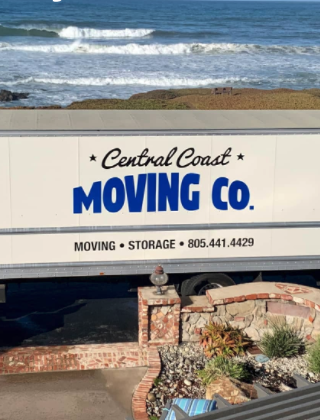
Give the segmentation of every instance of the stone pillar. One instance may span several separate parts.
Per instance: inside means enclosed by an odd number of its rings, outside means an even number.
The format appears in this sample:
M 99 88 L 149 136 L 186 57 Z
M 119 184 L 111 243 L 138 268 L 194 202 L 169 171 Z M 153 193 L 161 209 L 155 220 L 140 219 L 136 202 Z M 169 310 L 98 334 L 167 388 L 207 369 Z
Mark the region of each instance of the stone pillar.
M 171 344 L 175 345 L 179 344 L 180 317 L 181 305 L 181 300 L 174 287 L 175 286 L 163 286 L 164 295 L 156 295 L 156 287 L 143 287 L 138 289 L 139 309 L 139 346 L 158 346 L 167 344 Z

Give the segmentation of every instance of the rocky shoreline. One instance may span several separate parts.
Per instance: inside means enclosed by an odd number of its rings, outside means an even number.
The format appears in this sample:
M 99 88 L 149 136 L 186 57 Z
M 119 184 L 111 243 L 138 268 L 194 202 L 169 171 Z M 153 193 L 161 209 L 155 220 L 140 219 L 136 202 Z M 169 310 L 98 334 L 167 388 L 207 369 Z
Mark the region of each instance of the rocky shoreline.
M 29 93 L 23 93 L 13 92 L 6 90 L 0 90 L 0 102 L 7 102 L 16 101 L 24 99 L 26 99 L 29 97 Z
M 65 107 L 58 105 L 29 106 L 25 106 L 7 107 L 2 109 L 86 109 L 109 110 L 252 110 L 256 109 L 277 110 L 293 109 L 300 110 L 320 110 L 320 89 L 307 89 L 303 90 L 281 89 L 283 88 L 269 90 L 245 88 L 239 89 L 233 89 L 232 95 L 226 94 L 221 94 L 215 95 L 211 89 L 203 88 L 192 88 L 190 89 L 179 89 L 157 90 L 136 94 L 127 99 L 88 99 L 81 101 L 72 103 Z M 10 98 L 10 94 L 16 95 L 28 95 L 30 94 L 8 92 L 7 97 Z M 9 99 L 11 100 L 27 99 L 21 96 L 17 99 Z
M 198 343 L 187 343 L 176 346 L 165 346 L 158 348 L 162 364 L 162 368 L 161 373 L 148 395 L 147 404 L 147 413 L 149 416 L 160 417 L 163 408 L 166 404 L 168 399 L 177 398 L 205 398 L 206 394 L 206 390 L 198 376 L 197 371 L 203 369 L 207 361 L 202 348 Z M 252 377 L 252 382 L 257 382 L 274 392 L 283 392 L 296 387 L 295 381 L 292 376 L 297 373 L 311 382 L 320 382 L 320 377 L 312 373 L 308 369 L 306 356 L 304 355 L 288 359 L 284 358 L 270 360 L 265 363 L 260 363 L 255 360 L 255 356 L 249 353 L 242 357 L 235 357 L 235 361 L 245 364 Z

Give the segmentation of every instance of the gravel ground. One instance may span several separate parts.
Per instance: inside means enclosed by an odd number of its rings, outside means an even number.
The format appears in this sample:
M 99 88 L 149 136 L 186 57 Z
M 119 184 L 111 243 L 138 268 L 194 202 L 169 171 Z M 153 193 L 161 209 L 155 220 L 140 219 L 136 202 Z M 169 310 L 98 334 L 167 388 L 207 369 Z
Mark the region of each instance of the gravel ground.
M 147 406 L 147 412 L 149 416 L 160 416 L 163 408 L 168 400 L 176 397 L 183 398 L 205 398 L 205 389 L 202 385 L 201 381 L 197 376 L 196 371 L 205 368 L 206 359 L 201 348 L 198 344 L 183 344 L 179 346 L 164 346 L 159 349 L 162 365 L 162 370 L 160 375 L 153 388 L 148 395 Z
M 162 371 L 153 388 L 148 395 L 147 404 L 147 412 L 149 416 L 160 417 L 162 410 L 168 399 L 178 398 L 205 398 L 205 389 L 197 375 L 197 371 L 203 369 L 207 361 L 199 344 L 193 344 L 189 343 L 178 346 L 164 346 L 159 348 L 159 351 L 162 363 Z M 275 359 L 265 363 L 259 363 L 255 360 L 255 356 L 247 355 L 248 356 L 234 358 L 239 362 L 245 364 L 252 375 L 252 381 L 257 382 L 275 392 L 283 392 L 295 387 L 295 380 L 291 377 L 294 373 L 299 374 L 311 382 L 316 382 L 320 381 L 320 375 L 315 375 L 308 371 L 306 356 L 304 355 L 289 359 Z
M 308 370 L 306 355 L 303 355 L 289 359 L 287 358 L 274 359 L 262 364 L 257 362 L 254 356 L 237 357 L 235 360 L 245 364 L 253 377 L 253 381 L 257 382 L 275 392 L 281 392 L 289 389 L 287 387 L 295 388 L 296 384 L 292 374 L 298 374 L 313 383 L 319 381 L 320 377 L 314 374 Z

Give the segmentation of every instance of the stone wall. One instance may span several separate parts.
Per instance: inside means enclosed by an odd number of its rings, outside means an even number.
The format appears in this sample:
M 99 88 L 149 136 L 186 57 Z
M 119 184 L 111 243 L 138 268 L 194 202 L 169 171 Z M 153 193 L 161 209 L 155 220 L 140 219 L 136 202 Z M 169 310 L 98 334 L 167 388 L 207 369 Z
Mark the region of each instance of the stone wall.
M 320 313 L 313 308 L 302 306 L 292 301 L 272 300 L 262 299 L 260 300 L 250 300 L 242 302 L 236 302 L 228 304 L 224 304 L 216 306 L 215 311 L 211 313 L 200 312 L 190 313 L 182 313 L 181 319 L 182 323 L 181 329 L 182 335 L 182 341 L 198 341 L 203 327 L 211 321 L 218 323 L 228 323 L 243 330 L 251 338 L 255 341 L 260 341 L 265 332 L 270 330 L 270 317 L 275 316 L 283 320 L 288 324 L 292 326 L 304 336 L 307 340 L 311 340 L 315 337 L 320 334 Z
M 139 288 L 138 293 L 139 323 L 139 346 L 158 346 L 166 344 L 179 344 L 179 332 L 181 305 L 181 301 L 174 287 L 172 285 L 164 288 L 165 293 L 162 295 L 157 295 L 155 287 L 149 287 Z
M 181 318 L 181 339 L 183 342 L 192 341 L 192 342 L 199 341 L 199 336 L 203 328 L 208 324 L 211 319 L 216 318 L 209 313 L 205 313 L 197 312 L 195 313 L 182 313 Z
M 181 326 L 181 336 L 183 341 L 197 341 L 203 327 L 211 320 L 218 323 L 228 323 L 243 330 L 251 338 L 255 341 L 260 341 L 266 331 L 270 331 L 270 319 L 275 316 L 290 325 L 308 340 L 312 342 L 320 333 L 320 291 L 314 288 L 284 283 L 269 283 L 260 282 L 252 284 L 251 283 L 224 288 L 208 290 L 206 297 L 190 297 L 188 302 L 182 307 Z
M 194 342 L 199 340 L 199 336 L 204 328 L 211 320 L 218 323 L 228 323 L 243 330 L 251 338 L 255 341 L 260 341 L 266 331 L 270 331 L 270 317 L 275 316 L 281 319 L 301 333 L 301 335 L 311 342 L 320 334 L 320 291 L 317 289 L 289 284 L 257 282 L 216 289 L 208 290 L 206 296 L 193 296 L 180 299 L 174 288 L 170 286 L 165 289 L 165 294 L 160 296 L 155 294 L 155 288 L 151 287 L 139 289 L 139 345 L 149 345 L 177 344 L 181 341 L 186 342 L 190 341 Z

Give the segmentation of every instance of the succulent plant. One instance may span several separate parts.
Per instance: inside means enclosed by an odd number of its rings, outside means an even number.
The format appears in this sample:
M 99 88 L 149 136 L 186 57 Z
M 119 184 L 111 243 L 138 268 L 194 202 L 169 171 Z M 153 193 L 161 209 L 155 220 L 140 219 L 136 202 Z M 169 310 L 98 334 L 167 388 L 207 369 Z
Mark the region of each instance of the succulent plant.
M 252 340 L 245 335 L 239 328 L 231 326 L 229 323 L 221 324 L 213 322 L 210 322 L 204 329 L 200 338 L 200 342 L 204 349 L 205 356 L 210 359 L 215 356 L 233 357 L 234 356 L 243 355 L 246 348 L 252 345 Z

